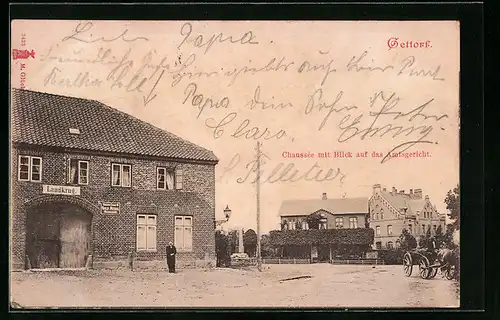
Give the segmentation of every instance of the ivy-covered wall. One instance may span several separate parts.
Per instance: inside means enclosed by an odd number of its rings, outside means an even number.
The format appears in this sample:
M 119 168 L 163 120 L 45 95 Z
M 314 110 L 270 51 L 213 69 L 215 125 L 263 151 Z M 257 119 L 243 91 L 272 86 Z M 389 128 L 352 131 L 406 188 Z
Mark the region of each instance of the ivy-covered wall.
M 294 245 L 317 244 L 330 244 L 365 245 L 372 245 L 374 240 L 374 230 L 370 228 L 360 228 L 356 229 L 320 229 L 300 230 L 270 231 L 270 240 L 271 244 L 276 246 L 283 245 Z

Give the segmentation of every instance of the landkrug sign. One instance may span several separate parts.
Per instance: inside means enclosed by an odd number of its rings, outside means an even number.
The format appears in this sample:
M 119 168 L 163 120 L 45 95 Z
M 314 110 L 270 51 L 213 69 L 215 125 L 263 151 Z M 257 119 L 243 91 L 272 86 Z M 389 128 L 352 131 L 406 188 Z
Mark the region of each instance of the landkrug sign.
M 102 213 L 107 214 L 119 214 L 120 210 L 120 203 L 116 202 L 103 202 L 102 201 L 101 206 Z
M 80 195 L 80 187 L 70 186 L 47 185 L 42 185 L 42 193 L 45 194 L 67 195 Z

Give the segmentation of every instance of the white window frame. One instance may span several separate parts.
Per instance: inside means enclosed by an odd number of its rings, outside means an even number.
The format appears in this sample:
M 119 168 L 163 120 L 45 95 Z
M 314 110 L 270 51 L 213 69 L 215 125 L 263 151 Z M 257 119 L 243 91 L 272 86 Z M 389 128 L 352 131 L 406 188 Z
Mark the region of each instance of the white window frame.
M 358 218 L 356 217 L 349 217 L 349 228 L 352 229 L 358 228 Z
M 23 155 L 19 155 L 18 162 L 18 180 L 20 181 L 33 182 L 38 183 L 42 182 L 42 177 L 43 161 L 42 157 L 34 156 Z M 28 158 L 28 179 L 22 179 L 21 176 L 21 158 Z M 33 159 L 37 159 L 40 161 L 39 170 L 39 179 L 34 181 L 33 176 Z
M 157 167 L 156 176 L 156 186 L 158 190 L 165 190 L 167 189 L 166 174 L 166 168 L 164 167 Z M 159 187 L 159 183 L 160 181 L 159 179 L 160 175 L 160 171 L 164 170 L 163 177 L 164 175 L 164 182 L 163 180 L 164 185 L 163 188 Z
M 341 217 L 336 217 L 334 221 L 335 223 L 335 228 L 343 228 L 343 220 L 345 220 Z M 340 221 L 340 223 L 337 222 Z
M 302 220 L 302 228 L 303 230 L 307 230 L 309 229 L 308 222 L 306 220 Z
M 132 165 L 128 164 L 116 163 L 112 163 L 111 166 L 111 185 L 114 187 L 121 187 L 128 188 L 132 186 Z M 128 167 L 129 169 L 130 175 L 129 180 L 130 184 L 128 185 L 123 185 L 123 180 L 124 182 L 123 175 L 124 167 Z M 120 173 L 119 179 L 120 183 L 115 185 L 113 177 L 114 170 L 114 166 L 119 166 L 120 168 L 119 175 Z
M 391 225 L 387 225 L 387 233 L 388 235 L 392 235 L 393 233 L 393 226 Z
M 376 235 L 379 236 L 381 235 L 381 230 L 380 226 L 376 226 L 375 232 L 376 230 Z
M 176 168 L 174 174 L 174 188 L 177 190 L 182 190 L 183 188 L 183 170 L 180 168 Z
M 181 190 L 183 187 L 183 174 L 182 169 L 178 168 L 171 168 L 163 166 L 159 166 L 157 167 L 156 176 L 156 186 L 157 190 Z M 172 189 L 168 189 L 167 184 L 167 173 L 170 172 L 174 175 L 173 176 L 174 181 Z M 163 188 L 159 187 L 159 181 L 160 171 L 164 171 L 164 186 Z
M 194 217 L 190 215 L 175 215 L 174 218 L 174 244 L 176 248 L 177 251 L 184 252 L 192 252 L 193 250 L 193 233 Z M 190 229 L 191 233 L 191 247 L 187 247 L 182 244 L 177 243 L 177 227 L 180 227 L 182 231 L 182 238 L 184 243 L 184 237 L 185 237 L 184 233 L 186 229 Z M 177 222 L 178 218 L 182 218 L 182 222 L 181 224 L 177 224 Z M 186 221 L 190 221 L 190 224 L 186 223 Z
M 139 252 L 157 252 L 157 215 L 151 214 L 138 214 L 136 220 L 136 250 Z M 146 241 L 145 247 L 139 247 L 139 227 L 145 227 L 145 231 Z M 154 244 L 148 244 L 148 232 L 155 232 L 155 240 Z M 140 223 L 140 217 L 144 217 L 146 223 Z M 154 217 L 154 224 L 149 223 L 151 217 Z M 150 231 L 150 227 L 153 231 Z
M 79 185 L 88 185 L 89 183 L 90 170 L 89 166 L 89 161 L 85 160 L 79 160 L 72 158 L 74 159 L 69 158 L 67 164 L 68 165 L 67 172 L 67 183 L 70 184 L 74 184 L 73 181 L 70 181 L 71 177 L 71 161 L 73 160 L 77 161 L 77 180 L 78 180 L 76 184 Z M 81 167 L 82 163 L 86 163 L 87 166 L 86 171 L 86 175 L 87 181 L 86 183 L 82 182 L 81 176 L 80 171 L 81 173 Z
M 88 185 L 89 183 L 89 161 L 83 160 L 78 160 L 78 184 L 81 185 Z M 86 182 L 82 182 L 81 167 L 81 166 L 84 162 L 86 165 L 86 173 L 85 178 L 86 176 Z

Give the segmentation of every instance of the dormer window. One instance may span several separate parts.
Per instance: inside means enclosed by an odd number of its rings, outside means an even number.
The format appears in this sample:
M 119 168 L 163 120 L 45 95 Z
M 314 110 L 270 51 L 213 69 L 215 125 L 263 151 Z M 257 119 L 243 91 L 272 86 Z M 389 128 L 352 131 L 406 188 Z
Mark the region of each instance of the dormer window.
M 78 135 L 80 134 L 80 130 L 77 128 L 69 128 L 70 135 L 71 134 Z

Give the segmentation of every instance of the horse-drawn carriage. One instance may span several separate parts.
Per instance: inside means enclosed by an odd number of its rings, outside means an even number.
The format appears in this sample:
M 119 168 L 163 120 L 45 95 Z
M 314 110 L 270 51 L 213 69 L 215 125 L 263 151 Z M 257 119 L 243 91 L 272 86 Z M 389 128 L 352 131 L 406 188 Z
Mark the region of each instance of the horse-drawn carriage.
M 413 249 L 405 253 L 403 257 L 403 265 L 405 276 L 409 277 L 412 273 L 414 265 L 418 265 L 420 277 L 423 279 L 430 279 L 434 278 L 439 270 L 445 278 L 449 280 L 456 279 L 459 271 L 459 254 L 457 250 L 443 249 L 437 251 L 431 251 L 424 249 Z

